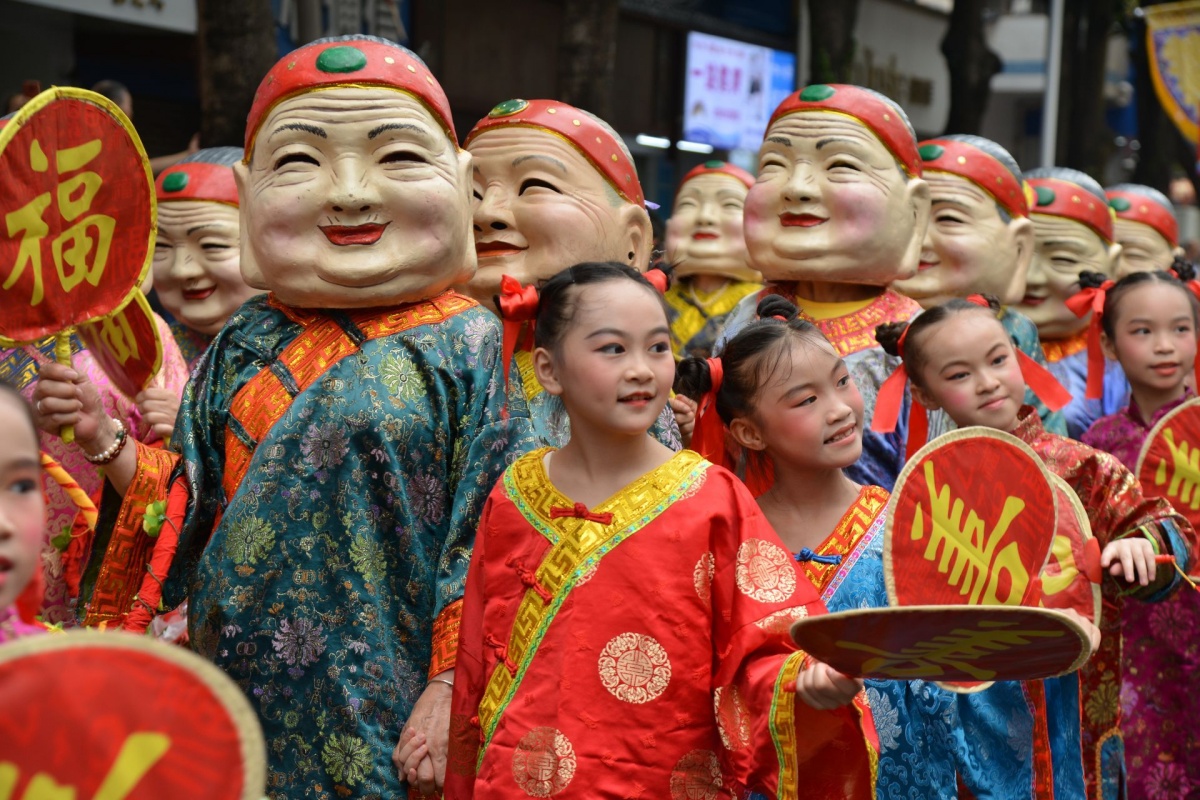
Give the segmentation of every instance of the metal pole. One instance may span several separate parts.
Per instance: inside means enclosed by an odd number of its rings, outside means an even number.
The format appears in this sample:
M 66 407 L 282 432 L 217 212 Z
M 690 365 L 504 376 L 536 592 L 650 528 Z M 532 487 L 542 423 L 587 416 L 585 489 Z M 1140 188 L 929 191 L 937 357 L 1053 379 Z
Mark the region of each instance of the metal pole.
M 1062 58 L 1063 36 L 1063 21 L 1065 0 L 1051 0 L 1051 10 L 1048 34 L 1048 50 L 1045 76 L 1046 82 L 1043 104 L 1043 116 L 1040 158 L 1040 162 L 1043 167 L 1055 166 Z
M 324 34 L 322 20 L 321 0 L 298 0 L 297 5 L 298 35 L 298 45 L 303 45 L 322 37 Z
M 797 61 L 795 78 L 797 87 L 804 87 L 810 80 L 809 64 L 811 57 L 810 17 L 808 4 L 808 0 L 798 0 L 797 39 Z

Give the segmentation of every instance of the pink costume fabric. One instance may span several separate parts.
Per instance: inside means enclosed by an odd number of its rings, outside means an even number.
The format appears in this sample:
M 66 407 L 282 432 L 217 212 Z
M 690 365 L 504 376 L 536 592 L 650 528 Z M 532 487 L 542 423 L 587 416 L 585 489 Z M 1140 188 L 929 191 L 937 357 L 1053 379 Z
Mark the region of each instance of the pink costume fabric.
M 1129 797 L 1150 800 L 1195 800 L 1200 797 L 1200 704 L 1191 685 L 1200 671 L 1200 593 L 1185 587 L 1165 602 L 1146 604 L 1131 598 L 1125 602 L 1122 614 L 1124 664 L 1121 695 Z M 1164 415 L 1190 398 L 1191 394 L 1162 408 L 1149 420 L 1145 420 L 1135 402 L 1120 411 L 1097 420 L 1081 438 L 1085 444 L 1112 453 L 1133 472 L 1147 434 Z
M 46 628 L 42 625 L 25 623 L 20 618 L 15 605 L 0 610 L 0 645 L 4 644 L 29 635 L 33 635 L 45 632 Z
M 50 540 L 72 527 L 78 507 L 53 480 L 47 477 L 43 481 L 47 502 L 42 558 L 43 596 L 40 617 L 47 624 L 74 623 L 74 599 L 68 589 L 62 555 Z M 120 392 L 76 337 L 72 336 L 72 361 L 74 369 L 83 374 L 96 386 L 108 415 L 122 420 L 137 440 L 149 444 L 159 441 L 136 407 L 133 400 Z M 54 344 L 52 340 L 18 349 L 0 349 L 0 377 L 17 386 L 31 403 L 40 364 L 54 359 Z M 63 466 L 88 494 L 94 497 L 103 484 L 100 470 L 85 459 L 77 445 L 63 443 L 60 438 L 43 432 L 39 434 L 41 449 Z M 189 374 L 188 367 L 165 321 L 155 315 L 164 350 L 163 363 L 158 379 L 162 386 L 181 395 Z

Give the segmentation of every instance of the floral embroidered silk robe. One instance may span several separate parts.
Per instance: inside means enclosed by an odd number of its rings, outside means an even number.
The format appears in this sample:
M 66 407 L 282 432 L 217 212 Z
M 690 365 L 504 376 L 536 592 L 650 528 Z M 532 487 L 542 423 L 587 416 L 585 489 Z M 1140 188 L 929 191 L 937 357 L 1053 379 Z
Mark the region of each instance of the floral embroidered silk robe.
M 1200 594 L 1185 586 L 1175 595 L 1162 603 L 1146 604 L 1130 598 L 1122 608 L 1123 672 L 1120 694 L 1130 796 L 1158 800 L 1200 797 L 1200 703 L 1192 685 L 1200 671 Z M 1161 418 L 1192 396 L 1188 395 L 1163 407 L 1147 421 L 1133 400 L 1124 410 L 1096 421 L 1083 437 L 1085 444 L 1113 454 L 1132 472 L 1149 431 Z
M 667 302 L 673 352 L 677 360 L 691 356 L 703 358 L 710 357 L 727 318 L 741 300 L 748 295 L 756 293 L 763 287 L 760 283 L 730 280 L 725 285 L 710 293 L 702 293 L 696 290 L 691 280 L 684 278 L 675 281 L 663 298 Z
M 792 620 L 824 611 L 813 588 L 770 527 L 747 490 L 732 474 L 685 450 L 590 511 L 560 494 L 546 477 L 543 449 L 517 460 L 489 498 L 468 577 L 456 673 L 446 791 L 447 798 L 647 798 L 713 800 L 758 791 L 773 797 L 871 797 L 870 752 L 856 708 L 815 712 L 788 690 L 804 659 L 786 636 Z
M 234 314 L 205 353 L 185 394 L 172 444 L 182 449 L 183 464 L 175 472 L 190 494 L 175 560 L 165 581 L 166 608 L 188 599 L 190 646 L 225 670 L 245 691 L 265 731 L 268 757 L 268 794 L 273 798 L 400 797 L 404 791 L 390 758 L 402 725 L 430 676 L 453 666 L 462 593 L 475 530 L 488 492 L 511 459 L 532 445 L 526 418 L 505 406 L 498 320 L 470 300 L 449 291 L 432 300 L 385 310 L 328 312 L 291 309 L 263 296 L 251 299 Z M 139 471 L 121 509 L 123 529 L 128 533 L 150 488 L 163 485 L 161 464 L 139 447 Z
M 896 430 L 883 434 L 872 431 L 870 425 L 879 388 L 900 363 L 900 359 L 888 356 L 876 342 L 873 332 L 877 326 L 889 322 L 908 322 L 922 310 L 914 300 L 886 290 L 864 307 L 847 314 L 822 319 L 810 318 L 845 361 L 852 377 L 864 400 L 863 452 L 857 462 L 845 470 L 848 477 L 862 485 L 878 485 L 890 490 L 903 467 L 910 399 L 906 388 Z M 729 316 L 716 346 L 717 352 L 745 326 L 756 320 L 757 303 L 768 293 L 781 294 L 793 302 L 797 301 L 794 284 L 769 282 L 766 288 L 743 299 Z
M 1025 406 L 1014 434 L 1028 445 L 1043 459 L 1048 469 L 1063 478 L 1077 494 L 1088 514 L 1093 534 L 1103 548 L 1111 542 L 1136 535 L 1149 540 L 1157 553 L 1173 555 L 1180 568 L 1187 572 L 1193 561 L 1196 535 L 1189 523 L 1174 512 L 1165 499 L 1146 499 L 1135 476 L 1114 457 L 1071 439 L 1046 433 L 1033 410 Z M 1104 580 L 1100 648 L 1080 671 L 1084 754 L 1084 771 L 1091 800 L 1115 800 L 1126 795 L 1120 696 L 1122 677 L 1122 650 L 1121 617 L 1127 596 L 1150 603 L 1164 600 L 1180 587 L 1181 577 L 1170 565 L 1158 565 L 1156 580 L 1146 587 L 1131 585 L 1107 575 Z

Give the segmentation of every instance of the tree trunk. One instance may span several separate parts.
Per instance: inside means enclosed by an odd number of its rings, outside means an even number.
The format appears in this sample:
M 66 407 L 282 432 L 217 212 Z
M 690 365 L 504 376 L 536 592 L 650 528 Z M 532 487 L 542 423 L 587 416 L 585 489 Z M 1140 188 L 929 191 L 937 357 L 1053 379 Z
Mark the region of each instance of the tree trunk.
M 201 142 L 204 147 L 243 145 L 246 121 L 258 84 L 277 60 L 274 26 L 270 0 L 197 0 L 200 90 L 202 111 Z
M 990 80 L 1003 66 L 998 55 L 987 47 L 983 16 L 987 0 L 955 0 L 946 34 L 941 43 L 940 48 L 945 58 L 950 76 L 950 106 L 946 127 L 947 134 L 976 134 L 980 132 L 990 96 Z
M 859 5 L 858 0 L 808 0 L 809 35 L 811 46 L 809 83 L 849 83 L 852 79 L 852 68 L 856 47 L 854 35 Z
M 1064 67 L 1059 119 L 1058 164 L 1081 170 L 1102 181 L 1105 162 L 1112 147 L 1112 137 L 1105 120 L 1106 101 L 1104 97 L 1105 69 L 1108 39 L 1114 23 L 1117 0 L 1067 0 L 1064 17 Z
M 562 28 L 559 63 L 559 98 L 565 102 L 588 111 L 606 120 L 612 117 L 612 110 L 619 10 L 619 0 L 565 0 L 563 5 Z

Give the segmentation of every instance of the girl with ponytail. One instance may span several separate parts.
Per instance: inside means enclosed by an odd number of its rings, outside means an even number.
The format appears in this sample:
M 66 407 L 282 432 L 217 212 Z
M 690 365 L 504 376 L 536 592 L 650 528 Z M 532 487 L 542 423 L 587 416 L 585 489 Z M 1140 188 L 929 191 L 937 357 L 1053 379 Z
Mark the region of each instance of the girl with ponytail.
M 1067 399 L 1060 386 L 1048 380 L 1046 371 L 1018 353 L 996 316 L 996 302 L 975 296 L 930 309 L 908 325 L 878 328 L 877 338 L 886 350 L 903 358 L 903 365 L 883 389 L 873 426 L 883 430 L 895 421 L 898 404 L 890 404 L 890 414 L 879 413 L 884 392 L 901 392 L 906 381 L 911 382 L 914 405 L 944 410 L 960 428 L 975 425 L 1006 431 L 1025 442 L 1077 494 L 1088 514 L 1092 534 L 1102 547 L 1101 564 L 1108 576 L 1102 585 L 1105 608 L 1100 625 L 1102 636 L 1099 652 L 1078 672 L 1084 706 L 1082 738 L 1084 771 L 1090 795 L 1100 784 L 1123 787 L 1125 772 L 1119 708 L 1122 654 L 1120 614 L 1126 596 L 1149 602 L 1163 600 L 1177 589 L 1191 564 L 1196 535 L 1189 524 L 1164 499 L 1144 497 L 1136 478 L 1114 457 L 1071 439 L 1046 432 L 1035 410 L 1023 403 L 1027 382 L 1052 409 Z M 1081 700 L 1072 675 L 1045 682 L 1053 736 L 1055 726 L 1079 717 L 1077 708 L 1065 714 L 1052 713 L 1057 703 L 1077 703 Z M 1087 306 L 1075 313 L 1094 313 L 1096 297 L 1088 295 Z M 1056 764 L 1069 755 L 1060 748 L 1054 754 Z M 1173 562 L 1179 570 L 1156 566 L 1158 561 Z M 910 427 L 910 449 L 922 443 L 913 441 Z
M 743 797 L 751 793 L 794 800 L 803 796 L 873 799 L 869 740 L 860 735 L 859 712 L 849 706 L 862 684 L 804 656 L 785 635 L 792 620 L 825 611 L 816 592 L 737 478 L 691 451 L 672 452 L 646 433 L 667 402 L 675 367 L 663 298 L 639 271 L 617 263 L 585 263 L 550 278 L 536 302 L 532 364 L 544 391 L 560 399 L 570 419 L 570 438 L 561 449 L 544 447 L 515 460 L 494 489 L 483 512 L 466 585 L 455 672 L 447 798 L 515 798 L 563 793 L 572 796 L 682 796 L 679 784 L 699 775 L 715 796 Z M 406 763 L 422 758 L 420 740 L 400 753 Z
M 1080 277 L 1093 312 L 1092 324 L 1105 357 L 1119 363 L 1132 389 L 1128 406 L 1095 422 L 1082 437 L 1083 443 L 1112 454 L 1136 474 L 1138 457 L 1149 434 L 1161 418 L 1194 395 L 1190 385 L 1197 354 L 1197 285 L 1193 266 L 1179 258 L 1171 272 L 1135 271 L 1108 287 L 1100 276 L 1088 273 Z M 1167 677 L 1186 675 L 1194 663 L 1197 638 L 1200 634 L 1200 595 L 1186 588 L 1161 604 L 1124 603 L 1121 612 L 1124 662 L 1120 696 L 1125 729 L 1138 732 L 1126 740 L 1126 766 L 1131 797 L 1150 797 L 1165 780 L 1185 779 L 1188 785 L 1200 786 L 1200 766 L 1193 754 L 1194 743 L 1200 740 L 1200 703 L 1186 681 Z M 1104 375 L 1098 366 L 1092 374 Z

